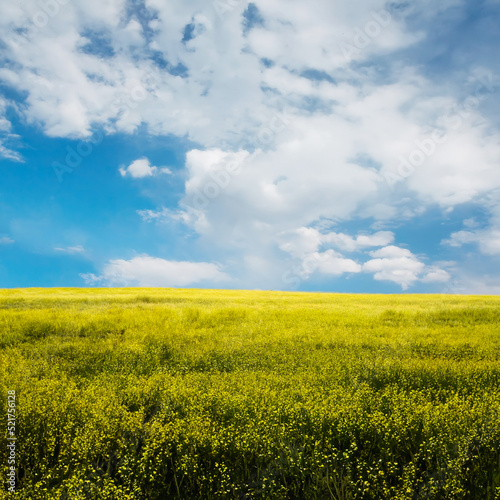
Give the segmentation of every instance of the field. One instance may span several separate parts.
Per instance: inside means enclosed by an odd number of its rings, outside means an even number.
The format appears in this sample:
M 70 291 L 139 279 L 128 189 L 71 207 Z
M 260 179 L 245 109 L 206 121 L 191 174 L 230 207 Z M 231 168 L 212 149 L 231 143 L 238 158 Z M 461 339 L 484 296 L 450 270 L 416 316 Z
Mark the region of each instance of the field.
M 16 417 L 16 493 L 10 494 L 5 486 L 9 450 L 3 442 L 0 453 L 3 485 L 0 498 L 39 499 L 261 499 L 500 499 L 500 298 L 429 295 L 352 295 L 164 289 L 30 289 L 0 291 L 0 382 L 4 429 L 1 436 L 7 436 L 8 391 L 15 391 Z

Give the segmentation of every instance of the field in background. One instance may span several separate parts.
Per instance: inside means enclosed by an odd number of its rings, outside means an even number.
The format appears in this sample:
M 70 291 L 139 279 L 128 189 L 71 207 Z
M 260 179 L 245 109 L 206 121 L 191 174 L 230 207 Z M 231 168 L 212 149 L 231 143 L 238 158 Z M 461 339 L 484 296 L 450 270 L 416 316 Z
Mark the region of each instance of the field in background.
M 3 412 L 6 416 L 8 390 L 16 390 L 18 479 L 16 498 L 25 499 L 245 499 L 500 499 L 500 298 L 423 295 L 353 295 L 161 289 L 0 290 L 0 389 Z M 7 470 L 7 449 L 2 443 L 0 461 L 3 481 Z

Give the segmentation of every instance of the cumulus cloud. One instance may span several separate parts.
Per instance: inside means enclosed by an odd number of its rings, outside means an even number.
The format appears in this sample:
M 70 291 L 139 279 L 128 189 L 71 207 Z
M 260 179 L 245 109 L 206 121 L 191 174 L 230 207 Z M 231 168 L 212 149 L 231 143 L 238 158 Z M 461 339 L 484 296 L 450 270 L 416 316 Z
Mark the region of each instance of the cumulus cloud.
M 313 67 L 327 72 L 345 65 L 352 60 L 362 60 L 374 55 L 388 52 L 415 43 L 422 35 L 408 32 L 401 19 L 391 15 L 386 9 L 386 1 L 376 0 L 369 3 L 362 0 L 347 3 L 339 2 L 315 1 L 307 6 L 298 2 L 288 3 L 285 10 L 281 1 L 256 0 L 255 4 L 266 22 L 252 30 L 248 36 L 250 48 L 260 57 L 277 61 L 282 67 L 297 68 Z
M 279 236 L 286 241 L 280 245 L 280 248 L 294 256 L 299 257 L 314 252 L 322 245 L 327 245 L 335 247 L 343 251 L 354 252 L 371 247 L 379 247 L 387 245 L 394 241 L 394 234 L 389 231 L 381 231 L 371 234 L 362 234 L 354 237 L 346 234 L 333 232 L 321 233 L 317 229 L 309 227 L 302 227 L 295 230 L 283 233 Z
M 347 258 L 340 253 L 332 249 L 321 252 L 311 252 L 306 254 L 302 254 L 302 259 L 293 261 L 296 262 L 281 273 L 281 281 L 283 285 L 297 289 L 301 282 L 308 280 L 313 276 L 321 278 L 335 279 L 345 274 L 354 274 L 362 272 L 362 266 L 353 259 Z
M 399 285 L 405 290 L 418 282 L 429 284 L 448 283 L 452 276 L 437 263 L 431 266 L 427 266 L 418 259 L 410 250 L 391 245 L 366 253 L 362 250 L 369 246 L 380 246 L 393 239 L 392 233 L 382 232 L 355 238 L 344 235 L 340 240 L 341 244 L 348 242 L 347 248 L 352 252 L 356 251 L 360 253 L 357 260 L 346 257 L 332 248 L 322 252 L 315 251 L 332 233 L 323 236 L 317 231 L 310 228 L 302 228 L 294 233 L 301 237 L 292 244 L 284 244 L 281 249 L 288 251 L 295 258 L 298 263 L 283 274 L 283 281 L 290 284 L 296 284 L 297 280 L 307 280 L 314 274 L 325 277 L 337 277 L 346 273 L 370 273 L 374 275 L 374 279 L 382 281 L 390 281 Z M 372 258 L 362 263 L 358 261 L 368 256 Z M 352 246 L 357 240 L 363 242 L 358 246 Z M 450 263 L 442 262 L 442 266 L 449 267 Z
M 341 233 L 330 233 L 325 236 L 325 241 L 330 243 L 346 251 L 352 252 L 371 247 L 380 247 L 388 245 L 394 241 L 394 234 L 390 231 L 380 231 L 370 235 L 359 235 L 354 238 L 348 235 Z
M 392 245 L 369 253 L 374 258 L 363 264 L 363 271 L 371 273 L 374 273 L 374 279 L 384 281 L 391 281 L 400 285 L 405 291 L 410 286 L 419 280 L 419 276 L 425 268 L 425 264 L 419 261 L 415 255 L 413 255 L 411 251 Z
M 229 221 L 233 227 L 233 220 L 249 238 L 255 238 L 255 227 L 261 222 L 269 225 L 274 232 L 287 230 L 290 225 L 307 225 L 321 217 L 349 218 L 361 202 L 377 190 L 377 176 L 374 171 L 351 163 L 347 159 L 354 151 L 354 144 L 346 141 L 331 141 L 332 134 L 337 135 L 334 124 L 327 117 L 297 118 L 289 127 L 293 135 L 279 144 L 275 150 L 257 155 L 250 155 L 246 152 L 237 153 L 242 161 L 234 175 L 226 176 L 219 181 L 219 188 L 209 191 L 217 182 L 207 172 L 213 172 L 214 151 L 196 151 L 196 168 L 188 153 L 187 161 L 188 177 L 186 184 L 186 195 L 181 204 L 203 213 L 207 223 L 204 229 L 206 233 L 218 231 L 217 239 L 224 238 L 224 229 Z M 234 156 L 233 153 L 218 151 L 219 156 Z M 205 203 L 194 203 L 201 196 Z M 301 139 L 292 139 L 295 134 Z
M 328 275 L 340 275 L 344 273 L 360 273 L 363 267 L 354 261 L 355 260 L 345 258 L 338 253 L 332 250 L 327 250 L 326 252 L 320 253 L 314 253 L 313 257 L 317 259 L 317 268 L 320 273 Z
M 0 237 L 0 245 L 13 244 L 15 241 L 9 237 Z
M 468 244 L 477 244 L 481 253 L 492 256 L 500 256 L 500 227 L 495 226 L 473 231 L 462 230 L 451 234 L 449 239 L 443 239 L 442 244 L 454 247 L 461 247 Z
M 301 257 L 315 252 L 324 243 L 324 235 L 314 228 L 302 227 L 281 235 L 281 239 L 286 241 L 280 244 L 280 249 L 290 254 L 295 257 Z
M 451 234 L 449 239 L 442 240 L 442 243 L 453 247 L 459 247 L 465 244 L 472 243 L 477 241 L 477 236 L 474 232 L 468 231 L 459 231 Z
M 127 167 L 120 167 L 119 171 L 122 177 L 129 176 L 133 178 L 139 178 L 150 177 L 161 173 L 168 174 L 172 174 L 171 170 L 165 167 L 160 168 L 151 165 L 149 160 L 146 158 L 142 158 L 134 161 Z
M 171 261 L 146 255 L 141 255 L 128 260 L 119 259 L 113 260 L 106 264 L 101 275 L 97 276 L 93 274 L 82 274 L 81 276 L 87 284 L 103 284 L 111 286 L 171 287 L 183 287 L 206 281 L 213 282 L 228 282 L 231 278 L 216 264 L 203 262 Z
M 428 271 L 426 275 L 420 280 L 424 283 L 444 283 L 449 282 L 451 278 L 450 274 L 446 271 L 442 269 L 433 269 Z

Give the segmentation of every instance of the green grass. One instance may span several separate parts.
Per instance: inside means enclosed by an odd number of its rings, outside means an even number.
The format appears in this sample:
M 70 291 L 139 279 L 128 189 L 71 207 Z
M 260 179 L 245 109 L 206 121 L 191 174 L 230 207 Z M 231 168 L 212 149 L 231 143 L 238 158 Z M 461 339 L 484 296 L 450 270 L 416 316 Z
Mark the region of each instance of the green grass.
M 160 289 L 31 289 L 27 290 L 0 290 L 0 390 L 5 416 L 8 390 L 16 390 L 18 481 L 15 498 L 24 499 L 247 499 L 500 499 L 500 298 L 429 295 L 353 295 Z M 0 452 L 3 478 L 8 469 L 5 443 Z M 0 497 L 9 497 L 3 487 Z

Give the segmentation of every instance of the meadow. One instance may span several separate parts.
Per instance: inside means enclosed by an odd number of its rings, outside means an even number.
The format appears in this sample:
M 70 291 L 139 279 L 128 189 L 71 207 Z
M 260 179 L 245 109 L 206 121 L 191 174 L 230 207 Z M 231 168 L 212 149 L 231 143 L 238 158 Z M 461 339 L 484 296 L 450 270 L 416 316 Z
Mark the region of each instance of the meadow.
M 44 289 L 0 290 L 0 389 L 5 437 L 7 429 L 8 390 L 16 393 L 16 493 L 9 493 L 4 483 L 0 497 L 30 500 L 114 499 L 118 500 L 193 499 L 500 499 L 500 297 L 427 295 L 360 295 L 131 288 L 127 289 Z M 3 440 L 0 456 L 3 483 L 8 473 L 8 450 Z

